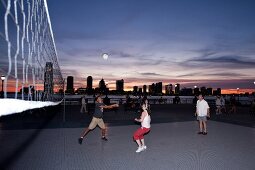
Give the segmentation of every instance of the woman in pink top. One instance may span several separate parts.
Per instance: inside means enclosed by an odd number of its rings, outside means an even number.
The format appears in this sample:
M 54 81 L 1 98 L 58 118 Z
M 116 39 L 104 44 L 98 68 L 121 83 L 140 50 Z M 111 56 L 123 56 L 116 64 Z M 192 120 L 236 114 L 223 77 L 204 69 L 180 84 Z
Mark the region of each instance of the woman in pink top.
M 150 130 L 150 126 L 151 118 L 147 110 L 148 108 L 148 103 L 145 101 L 148 99 L 144 99 L 142 103 L 142 113 L 140 119 L 137 119 L 136 117 L 135 121 L 140 122 L 141 122 L 141 127 L 137 130 L 136 131 L 133 136 L 134 139 L 138 145 L 138 149 L 135 151 L 138 153 L 145 150 L 147 148 L 144 141 L 144 134 L 148 133 Z

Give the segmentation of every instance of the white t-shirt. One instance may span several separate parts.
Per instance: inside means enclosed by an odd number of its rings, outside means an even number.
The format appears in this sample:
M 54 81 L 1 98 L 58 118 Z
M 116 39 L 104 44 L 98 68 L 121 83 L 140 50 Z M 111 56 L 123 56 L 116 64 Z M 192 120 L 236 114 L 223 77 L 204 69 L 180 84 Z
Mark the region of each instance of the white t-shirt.
M 146 128 L 150 128 L 150 126 L 151 118 L 149 114 L 147 112 L 147 115 L 146 115 L 141 123 L 141 126 Z
M 207 109 L 210 108 L 207 102 L 203 99 L 203 100 L 200 101 L 199 99 L 197 102 L 197 107 L 196 105 L 197 109 L 197 115 L 200 116 L 207 116 Z

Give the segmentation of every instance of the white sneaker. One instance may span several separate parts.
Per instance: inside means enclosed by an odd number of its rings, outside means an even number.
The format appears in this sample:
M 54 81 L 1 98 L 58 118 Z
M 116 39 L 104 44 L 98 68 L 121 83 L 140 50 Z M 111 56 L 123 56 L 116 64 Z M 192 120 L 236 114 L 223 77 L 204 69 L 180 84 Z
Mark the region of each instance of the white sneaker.
M 143 151 L 147 149 L 147 146 L 143 145 L 145 146 L 142 146 Z
M 143 151 L 143 147 L 138 147 L 138 150 L 137 148 L 136 153 L 138 153 L 142 151 Z

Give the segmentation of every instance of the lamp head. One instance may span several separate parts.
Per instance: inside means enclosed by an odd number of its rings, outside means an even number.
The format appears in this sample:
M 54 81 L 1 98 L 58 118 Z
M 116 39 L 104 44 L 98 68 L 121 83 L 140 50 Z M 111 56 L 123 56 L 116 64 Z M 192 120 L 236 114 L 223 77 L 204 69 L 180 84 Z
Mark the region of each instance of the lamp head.
M 1 80 L 5 80 L 5 76 L 3 74 L 1 77 Z

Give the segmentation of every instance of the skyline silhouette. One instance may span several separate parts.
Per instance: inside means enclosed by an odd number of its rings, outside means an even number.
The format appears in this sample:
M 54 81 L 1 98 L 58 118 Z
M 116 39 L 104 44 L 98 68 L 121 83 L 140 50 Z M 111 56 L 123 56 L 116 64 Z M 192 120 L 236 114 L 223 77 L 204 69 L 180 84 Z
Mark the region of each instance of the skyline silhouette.
M 195 85 L 208 86 L 215 88 L 220 87 L 224 89 L 254 89 L 254 71 L 255 59 L 254 55 L 255 35 L 254 11 L 255 1 L 232 1 L 225 0 L 193 1 L 167 1 L 163 0 L 119 1 L 114 0 L 104 1 L 97 0 L 93 1 L 85 1 L 77 0 L 75 4 L 64 1 L 60 4 L 55 1 L 49 1 L 49 10 L 52 22 L 56 45 L 60 59 L 60 63 L 64 78 L 72 74 L 75 78 L 76 87 L 82 86 L 84 78 L 92 74 L 95 80 L 106 79 L 110 87 L 114 87 L 115 80 L 124 78 L 127 87 L 138 86 L 155 82 L 172 83 L 179 83 L 187 87 L 191 87 Z M 104 52 L 109 55 L 107 61 L 101 57 Z

